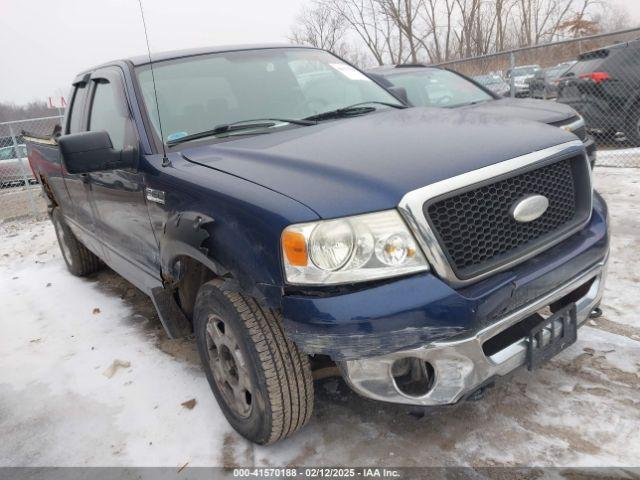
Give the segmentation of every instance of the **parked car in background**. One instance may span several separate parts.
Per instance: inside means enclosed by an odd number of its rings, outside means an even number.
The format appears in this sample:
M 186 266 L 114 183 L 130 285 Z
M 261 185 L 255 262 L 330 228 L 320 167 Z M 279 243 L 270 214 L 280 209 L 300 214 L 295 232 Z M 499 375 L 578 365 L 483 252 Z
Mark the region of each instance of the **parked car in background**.
M 578 62 L 568 71 L 560 82 L 558 94 L 558 102 L 568 105 L 580 112 L 585 119 L 587 128 L 601 134 L 608 140 L 613 140 L 618 132 L 622 132 L 634 146 L 640 146 L 640 39 L 626 43 L 622 43 L 582 54 L 578 57 Z
M 0 149 L 0 161 L 21 158 L 26 158 L 27 154 L 26 145 L 20 144 L 15 147 L 13 145 L 2 147 Z
M 12 145 L 0 148 L 0 188 L 6 188 L 37 183 L 34 177 L 27 158 L 27 150 L 25 144 L 20 144 L 15 147 Z
M 510 86 L 500 75 L 496 74 L 491 74 L 487 75 L 481 75 L 472 77 L 472 79 L 486 88 L 490 90 L 497 95 L 502 97 L 510 95 Z
M 458 108 L 489 114 L 537 121 L 562 128 L 573 133 L 585 144 L 592 166 L 595 165 L 596 153 L 596 145 L 592 138 L 588 136 L 583 120 L 576 111 L 565 105 L 539 100 L 502 97 L 461 74 L 450 70 L 433 67 L 410 65 L 412 66 L 385 66 L 372 69 L 367 73 L 386 87 L 403 87 L 410 105 L 428 107 Z
M 560 78 L 577 62 L 574 61 L 570 62 L 566 62 L 546 69 L 538 70 L 529 81 L 530 95 L 531 98 L 544 99 L 552 99 L 557 97 L 559 82 L 560 84 Z
M 264 445 L 292 435 L 310 419 L 314 402 L 313 369 L 325 369 L 340 375 L 358 393 L 371 399 L 427 407 L 479 398 L 493 380 L 525 366 L 533 370 L 576 341 L 578 330 L 602 298 L 609 245 L 606 202 L 593 189 L 585 145 L 567 131 L 519 118 L 494 116 L 479 110 L 410 108 L 366 75 L 327 51 L 291 45 L 213 48 L 155 54 L 152 71 L 148 55 L 110 62 L 77 75 L 60 138 L 26 138 L 31 163 L 37 170 L 64 260 L 72 275 L 89 275 L 105 263 L 150 296 L 169 337 L 194 335 L 206 377 L 225 417 L 242 436 Z M 451 86 L 441 81 L 438 102 L 450 105 Z M 466 102 L 485 90 L 466 80 Z
M 530 97 L 530 91 L 529 80 L 533 78 L 540 69 L 540 65 L 527 65 L 525 66 L 520 66 L 506 72 L 506 80 L 510 85 L 511 79 L 513 79 L 515 90 L 515 97 Z

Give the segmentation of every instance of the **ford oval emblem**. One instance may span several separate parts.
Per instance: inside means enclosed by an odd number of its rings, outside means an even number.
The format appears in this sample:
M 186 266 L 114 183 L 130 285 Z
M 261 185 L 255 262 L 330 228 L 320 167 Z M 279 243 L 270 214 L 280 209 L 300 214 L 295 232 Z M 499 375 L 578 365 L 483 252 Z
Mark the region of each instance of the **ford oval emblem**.
M 511 206 L 510 213 L 513 219 L 522 223 L 531 222 L 541 217 L 545 213 L 549 206 L 549 202 L 548 198 L 542 195 L 532 194 L 533 195 L 528 195 L 520 199 Z

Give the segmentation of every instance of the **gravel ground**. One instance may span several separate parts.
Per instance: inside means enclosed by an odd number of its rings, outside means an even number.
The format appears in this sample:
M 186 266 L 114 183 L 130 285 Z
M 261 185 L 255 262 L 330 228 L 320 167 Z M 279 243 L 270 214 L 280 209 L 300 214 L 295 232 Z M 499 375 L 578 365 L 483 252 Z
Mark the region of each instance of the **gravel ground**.
M 613 245 L 603 316 L 580 330 L 578 342 L 533 374 L 522 369 L 495 387 L 480 401 L 420 413 L 404 407 L 373 402 L 357 397 L 339 378 L 316 382 L 316 411 L 308 427 L 291 438 L 271 447 L 255 447 L 238 436 L 223 419 L 200 369 L 192 341 L 166 339 L 150 301 L 135 288 L 107 269 L 87 279 L 77 279 L 66 272 L 49 222 L 0 223 L 0 290 L 2 297 L 0 356 L 3 368 L 0 377 L 0 466 L 169 466 L 256 465 L 515 466 L 640 466 L 640 332 L 638 283 L 640 223 L 635 202 L 640 196 L 640 169 L 597 168 L 596 185 L 609 202 L 612 217 Z

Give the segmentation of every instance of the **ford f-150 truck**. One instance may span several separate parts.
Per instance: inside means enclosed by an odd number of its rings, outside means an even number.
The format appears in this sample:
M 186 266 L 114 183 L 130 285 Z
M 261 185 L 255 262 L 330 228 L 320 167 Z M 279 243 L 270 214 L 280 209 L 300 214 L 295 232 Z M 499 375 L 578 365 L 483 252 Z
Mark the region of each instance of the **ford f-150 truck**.
M 74 79 L 70 105 L 59 136 L 48 139 L 26 138 L 32 167 L 48 198 L 50 214 L 68 270 L 75 275 L 88 275 L 105 263 L 150 296 L 170 338 L 194 334 L 209 384 L 226 418 L 239 433 L 258 444 L 270 443 L 294 433 L 310 419 L 313 406 L 313 370 L 335 370 L 360 395 L 377 400 L 427 407 L 475 398 L 496 379 L 524 366 L 533 369 L 575 341 L 578 328 L 601 301 L 608 254 L 607 206 L 593 188 L 584 144 L 572 133 L 540 123 L 460 109 L 407 108 L 396 96 L 354 67 L 325 51 L 308 47 L 258 46 L 179 51 L 112 62 L 83 72 Z

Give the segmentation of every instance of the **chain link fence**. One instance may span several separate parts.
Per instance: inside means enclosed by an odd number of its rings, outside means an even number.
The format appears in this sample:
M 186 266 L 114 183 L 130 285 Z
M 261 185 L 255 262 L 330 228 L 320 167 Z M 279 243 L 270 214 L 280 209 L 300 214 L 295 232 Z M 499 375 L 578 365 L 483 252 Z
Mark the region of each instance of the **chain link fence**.
M 627 167 L 640 167 L 640 28 L 623 31 L 514 50 L 501 53 L 443 63 L 438 65 L 454 70 L 473 78 L 500 95 L 522 98 L 533 98 L 562 103 L 571 106 L 584 117 L 587 129 L 598 145 L 597 165 Z
M 46 205 L 42 196 L 38 181 L 34 176 L 27 158 L 27 150 L 22 139 L 22 131 L 44 136 L 51 135 L 56 125 L 60 124 L 61 116 L 54 116 L 0 123 L 0 222 L 25 218 L 38 218 L 46 215 Z

